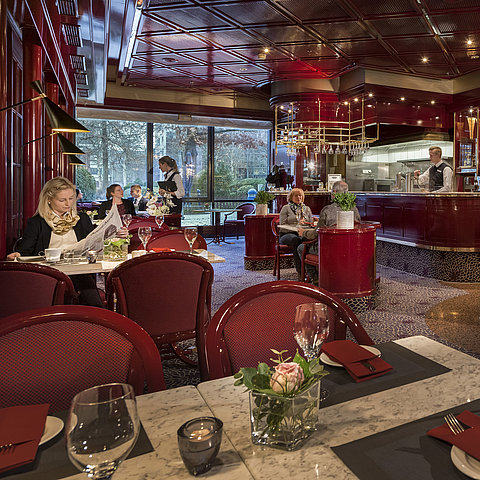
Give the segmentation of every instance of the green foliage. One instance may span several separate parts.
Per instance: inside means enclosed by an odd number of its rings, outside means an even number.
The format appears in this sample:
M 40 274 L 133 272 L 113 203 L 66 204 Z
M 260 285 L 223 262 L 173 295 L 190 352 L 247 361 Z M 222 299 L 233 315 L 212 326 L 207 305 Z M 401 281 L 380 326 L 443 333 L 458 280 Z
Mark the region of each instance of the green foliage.
M 348 211 L 352 210 L 356 205 L 356 195 L 351 192 L 337 192 L 333 198 L 333 202 L 337 204 L 343 211 Z
M 267 204 L 275 198 L 276 197 L 272 194 L 266 191 L 259 191 L 256 195 L 254 199 L 254 202 L 258 204 Z
M 83 201 L 90 201 L 95 200 L 96 194 L 96 184 L 95 179 L 88 170 L 87 168 L 83 167 L 77 167 L 76 172 L 76 186 L 82 191 L 83 195 Z

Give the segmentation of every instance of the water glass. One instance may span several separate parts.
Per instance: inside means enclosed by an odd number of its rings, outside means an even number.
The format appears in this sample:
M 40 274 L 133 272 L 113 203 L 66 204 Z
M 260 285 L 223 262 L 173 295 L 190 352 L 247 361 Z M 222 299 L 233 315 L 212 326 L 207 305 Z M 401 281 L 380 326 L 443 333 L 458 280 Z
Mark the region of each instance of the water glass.
M 131 223 L 132 219 L 132 215 L 130 214 L 124 214 L 123 216 L 122 214 L 122 219 L 123 223 L 127 229 Z
M 190 474 L 195 476 L 207 472 L 211 468 L 220 448 L 223 426 L 223 422 L 215 417 L 200 417 L 188 421 L 181 426 L 177 432 L 178 444 L 181 457 Z
M 190 254 L 193 254 L 193 245 L 197 237 L 198 233 L 197 227 L 186 227 L 184 230 L 184 235 L 186 240 L 190 247 Z
M 115 383 L 96 386 L 78 393 L 73 399 L 69 412 L 66 430 L 66 440 L 68 457 L 75 466 L 86 473 L 89 478 L 96 480 L 110 479 L 120 464 L 130 453 L 138 437 L 140 429 L 140 424 L 137 412 L 135 397 L 132 386 L 127 384 Z
M 159 228 L 160 230 L 164 222 L 164 215 L 162 214 L 160 214 L 155 216 L 155 221 Z
M 146 246 L 152 235 L 152 231 L 151 227 L 140 227 L 138 230 L 138 236 L 141 241 L 143 245 L 144 250 L 146 250 Z
M 64 263 L 68 264 L 72 264 L 74 261 L 74 251 L 72 250 L 65 250 L 63 254 L 64 262 Z
M 304 353 L 306 357 L 310 360 L 319 356 L 322 345 L 328 336 L 329 330 L 328 314 L 326 305 L 319 303 L 312 303 L 310 304 L 302 304 L 297 306 L 293 330 L 296 341 Z

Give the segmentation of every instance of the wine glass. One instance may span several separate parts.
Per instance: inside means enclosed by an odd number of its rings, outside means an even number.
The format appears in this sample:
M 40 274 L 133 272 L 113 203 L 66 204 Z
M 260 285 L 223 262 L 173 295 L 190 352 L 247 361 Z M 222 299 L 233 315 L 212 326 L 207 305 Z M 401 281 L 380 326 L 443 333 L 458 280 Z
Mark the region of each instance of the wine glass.
M 96 480 L 109 480 L 120 464 L 130 453 L 139 435 L 140 424 L 132 385 L 117 383 L 93 386 L 77 394 L 73 399 L 69 412 L 66 430 L 66 440 L 68 457 L 75 466 L 86 473 L 89 478 Z
M 131 223 L 132 219 L 132 215 L 130 214 L 124 214 L 123 213 L 122 218 L 123 223 L 127 229 Z
M 138 236 L 141 241 L 143 245 L 143 249 L 146 250 L 146 246 L 152 235 L 152 231 L 151 227 L 140 227 L 138 230 Z
M 164 222 L 164 214 L 159 214 L 155 216 L 155 220 L 160 230 Z
M 295 339 L 309 361 L 318 357 L 323 343 L 327 337 L 329 332 L 329 325 L 326 305 L 319 303 L 312 303 L 310 304 L 301 304 L 296 307 L 296 313 L 294 323 L 294 333 Z
M 186 227 L 184 230 L 184 236 L 190 247 L 190 254 L 193 254 L 193 245 L 197 237 L 198 231 L 197 232 L 197 227 Z

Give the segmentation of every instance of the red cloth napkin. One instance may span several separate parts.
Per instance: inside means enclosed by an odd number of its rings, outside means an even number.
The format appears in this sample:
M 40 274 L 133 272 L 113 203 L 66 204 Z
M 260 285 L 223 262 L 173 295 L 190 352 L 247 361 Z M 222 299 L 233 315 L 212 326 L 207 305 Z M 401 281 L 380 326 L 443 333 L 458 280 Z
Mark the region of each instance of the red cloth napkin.
M 392 370 L 392 366 L 374 354 L 350 340 L 338 340 L 323 344 L 322 350 L 328 357 L 344 366 L 355 382 L 362 382 L 385 374 Z M 365 361 L 376 369 L 373 373 L 366 365 L 360 362 Z
M 454 435 L 446 423 L 427 432 L 428 435 L 442 440 L 458 447 L 462 450 L 480 461 L 480 417 L 469 411 L 464 411 L 456 416 L 460 421 L 472 428 L 466 430 L 460 434 Z
M 32 462 L 35 458 L 39 443 L 44 431 L 49 404 L 44 404 L 40 405 L 22 406 L 11 407 L 0 409 L 0 445 L 13 444 L 15 446 L 0 453 L 0 472 L 12 469 L 28 463 Z

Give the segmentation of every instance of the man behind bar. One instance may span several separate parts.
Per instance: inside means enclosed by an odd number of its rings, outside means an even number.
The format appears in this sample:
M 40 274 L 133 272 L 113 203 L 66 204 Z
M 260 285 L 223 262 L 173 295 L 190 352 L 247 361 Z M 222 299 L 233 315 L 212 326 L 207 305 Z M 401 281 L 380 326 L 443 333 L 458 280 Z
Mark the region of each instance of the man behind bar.
M 429 147 L 429 154 L 432 165 L 421 175 L 419 170 L 414 171 L 414 175 L 418 180 L 419 186 L 427 186 L 426 190 L 429 192 L 439 193 L 452 191 L 452 184 L 453 170 L 446 162 L 442 160 L 442 151 L 440 147 L 436 146 Z

